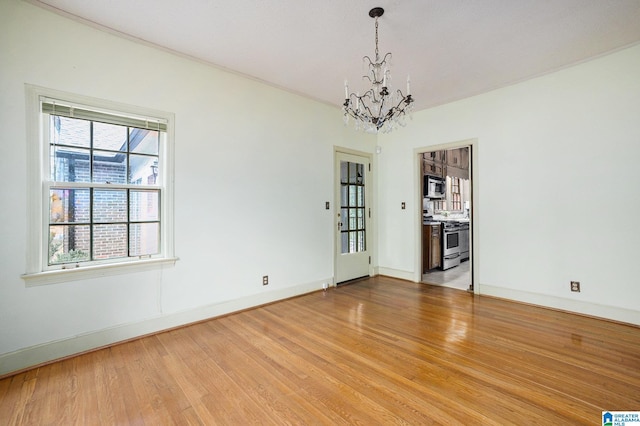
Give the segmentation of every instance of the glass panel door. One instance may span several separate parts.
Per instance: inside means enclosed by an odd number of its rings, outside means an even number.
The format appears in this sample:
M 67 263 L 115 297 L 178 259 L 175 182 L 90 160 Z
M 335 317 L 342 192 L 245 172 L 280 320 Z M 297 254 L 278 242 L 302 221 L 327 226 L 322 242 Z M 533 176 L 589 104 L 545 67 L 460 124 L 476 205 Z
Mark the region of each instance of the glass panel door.
M 336 255 L 335 282 L 338 283 L 370 275 L 369 229 L 370 212 L 369 205 L 371 201 L 367 184 L 370 178 L 370 161 L 368 157 L 351 154 L 336 152 L 335 172 L 336 192 L 336 244 L 335 251 Z

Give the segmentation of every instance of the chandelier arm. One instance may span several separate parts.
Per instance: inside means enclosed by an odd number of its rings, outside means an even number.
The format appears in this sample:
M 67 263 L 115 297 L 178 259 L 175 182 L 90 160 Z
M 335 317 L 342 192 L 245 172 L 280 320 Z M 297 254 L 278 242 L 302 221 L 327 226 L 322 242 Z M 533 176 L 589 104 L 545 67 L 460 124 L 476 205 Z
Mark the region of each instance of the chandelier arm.
M 369 123 L 373 123 L 378 121 L 378 117 L 374 116 L 374 114 L 368 104 L 365 100 L 367 98 L 371 101 L 373 93 L 370 89 L 363 96 L 358 96 L 352 93 L 349 97 L 353 96 L 358 102 L 358 109 L 353 108 L 353 104 L 349 99 L 349 102 L 345 102 L 345 106 L 344 111 L 354 118 L 354 119 Z
M 387 63 L 387 57 L 392 57 L 392 56 L 391 52 L 387 52 L 380 63 L 380 65 L 383 65 Z
M 402 97 L 395 106 L 390 109 L 390 111 L 395 111 L 397 115 L 405 115 L 405 111 L 409 108 L 410 108 L 410 105 L 413 101 L 410 96 L 406 97 Z

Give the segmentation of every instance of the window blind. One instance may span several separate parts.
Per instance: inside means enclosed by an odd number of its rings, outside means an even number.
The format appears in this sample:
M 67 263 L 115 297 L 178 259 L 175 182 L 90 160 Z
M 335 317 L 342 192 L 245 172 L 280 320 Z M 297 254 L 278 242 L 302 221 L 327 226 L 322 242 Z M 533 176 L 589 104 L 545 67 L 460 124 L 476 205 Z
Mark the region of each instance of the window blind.
M 61 104 L 47 100 L 42 101 L 42 112 L 48 114 L 70 118 L 82 119 L 132 127 L 149 130 L 167 132 L 167 125 L 166 121 L 155 118 L 149 118 L 130 116 L 119 115 L 103 111 L 92 110 L 82 106 L 77 106 Z

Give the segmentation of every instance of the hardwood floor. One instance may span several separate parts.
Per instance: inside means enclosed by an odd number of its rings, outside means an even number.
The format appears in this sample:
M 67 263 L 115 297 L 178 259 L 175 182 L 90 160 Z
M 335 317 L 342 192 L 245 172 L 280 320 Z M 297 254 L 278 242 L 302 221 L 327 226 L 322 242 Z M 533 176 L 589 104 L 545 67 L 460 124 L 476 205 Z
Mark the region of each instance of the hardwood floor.
M 479 296 L 454 289 L 376 277 L 133 341 L 38 368 L 0 381 L 0 424 L 7 425 L 222 424 L 480 424 L 484 425 L 531 424 L 601 424 L 601 410 L 640 410 L 640 328 Z

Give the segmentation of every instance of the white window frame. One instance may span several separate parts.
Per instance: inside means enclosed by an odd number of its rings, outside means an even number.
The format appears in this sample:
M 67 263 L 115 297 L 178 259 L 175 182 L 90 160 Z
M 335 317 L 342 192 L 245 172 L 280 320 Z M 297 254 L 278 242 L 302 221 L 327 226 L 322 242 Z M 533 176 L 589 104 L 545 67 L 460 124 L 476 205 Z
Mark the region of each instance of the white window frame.
M 162 268 L 167 265 L 173 265 L 177 259 L 174 252 L 174 114 L 77 95 L 32 85 L 26 85 L 27 127 L 27 192 L 28 232 L 27 269 L 22 277 L 28 286 L 47 284 Z M 167 129 L 160 141 L 159 154 L 159 164 L 161 172 L 158 183 L 160 190 L 160 254 L 146 257 L 116 259 L 104 262 L 95 261 L 77 265 L 48 265 L 49 204 L 48 199 L 49 176 L 48 172 L 49 156 L 48 121 L 44 118 L 51 116 L 42 112 L 41 104 L 45 99 L 58 101 L 62 104 L 85 107 L 94 110 L 125 115 L 166 124 Z

